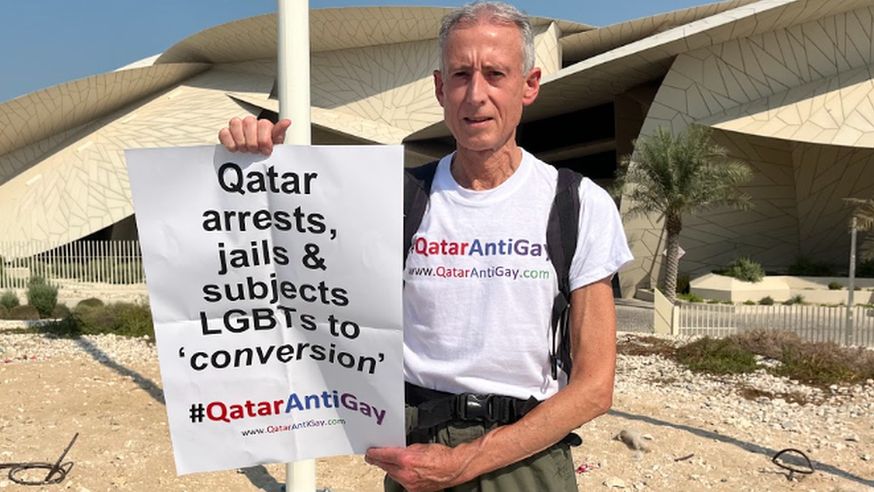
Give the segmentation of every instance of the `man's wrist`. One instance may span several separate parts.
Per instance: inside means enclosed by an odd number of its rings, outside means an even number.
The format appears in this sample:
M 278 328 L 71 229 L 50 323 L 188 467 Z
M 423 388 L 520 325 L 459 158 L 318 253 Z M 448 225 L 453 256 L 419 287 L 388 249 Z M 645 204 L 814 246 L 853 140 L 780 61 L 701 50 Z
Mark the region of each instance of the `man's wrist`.
M 458 464 L 460 473 L 456 478 L 451 486 L 455 486 L 473 480 L 486 471 L 477 471 L 477 457 L 482 451 L 483 437 L 473 441 L 462 443 L 452 448 L 453 459 Z

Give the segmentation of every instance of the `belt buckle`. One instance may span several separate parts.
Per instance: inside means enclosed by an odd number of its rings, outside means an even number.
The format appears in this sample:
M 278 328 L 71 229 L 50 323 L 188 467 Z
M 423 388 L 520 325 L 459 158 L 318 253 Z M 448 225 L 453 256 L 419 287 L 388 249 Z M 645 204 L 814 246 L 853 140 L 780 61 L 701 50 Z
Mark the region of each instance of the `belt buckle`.
M 461 420 L 491 422 L 492 420 L 492 395 L 487 395 L 468 393 L 461 393 L 456 401 L 456 413 Z

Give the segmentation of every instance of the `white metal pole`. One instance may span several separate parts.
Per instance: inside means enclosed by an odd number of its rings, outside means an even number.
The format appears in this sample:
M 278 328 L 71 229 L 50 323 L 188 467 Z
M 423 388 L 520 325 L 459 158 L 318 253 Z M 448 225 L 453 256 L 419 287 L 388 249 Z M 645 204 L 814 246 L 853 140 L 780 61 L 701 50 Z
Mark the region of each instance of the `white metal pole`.
M 278 7 L 277 52 L 277 85 L 279 101 L 279 118 L 289 118 L 292 122 L 285 139 L 286 143 L 298 145 L 311 145 L 310 100 L 309 0 L 277 0 Z M 315 492 L 315 460 L 304 460 L 286 464 L 286 492 Z
M 846 314 L 845 344 L 850 345 L 853 340 L 854 323 L 853 310 L 854 301 L 855 281 L 856 250 L 857 234 L 857 218 L 854 214 L 851 220 L 851 243 L 848 286 L 848 296 Z
M 280 117 L 292 119 L 292 124 L 287 133 L 285 142 L 298 145 L 311 145 L 310 93 L 309 0 L 278 0 L 278 45 L 277 84 L 279 101 Z

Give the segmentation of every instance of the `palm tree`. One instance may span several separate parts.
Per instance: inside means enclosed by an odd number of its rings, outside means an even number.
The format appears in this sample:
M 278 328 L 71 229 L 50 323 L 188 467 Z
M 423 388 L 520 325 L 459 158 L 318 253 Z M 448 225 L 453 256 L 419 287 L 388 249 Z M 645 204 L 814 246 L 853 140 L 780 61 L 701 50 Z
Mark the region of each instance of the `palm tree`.
M 874 198 L 865 199 L 853 198 L 846 198 L 843 200 L 853 207 L 852 217 L 856 219 L 856 228 L 860 231 L 866 231 L 874 228 Z
M 752 172 L 748 165 L 728 157 L 726 149 L 712 142 L 709 128 L 694 124 L 681 134 L 675 135 L 663 127 L 658 128 L 655 134 L 634 141 L 635 149 L 634 155 L 623 158 L 614 190 L 615 194 L 625 196 L 630 202 L 629 214 L 658 214 L 664 221 L 667 248 L 666 269 L 662 291 L 671 302 L 675 302 L 679 255 L 679 235 L 682 229 L 682 215 L 718 206 L 729 206 L 741 209 L 749 208 L 751 204 L 749 196 L 738 191 L 738 186 L 751 178 Z

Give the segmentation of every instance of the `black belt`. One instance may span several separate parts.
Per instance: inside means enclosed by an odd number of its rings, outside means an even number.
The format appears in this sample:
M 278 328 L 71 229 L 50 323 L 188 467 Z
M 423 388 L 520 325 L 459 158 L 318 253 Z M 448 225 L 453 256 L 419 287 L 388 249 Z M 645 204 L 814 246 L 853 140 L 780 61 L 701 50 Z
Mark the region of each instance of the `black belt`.
M 501 395 L 468 393 L 454 394 L 420 387 L 409 383 L 405 383 L 406 403 L 418 409 L 416 429 L 426 429 L 438 426 L 449 422 L 474 422 L 504 425 L 516 422 L 538 405 L 539 401 L 533 397 L 526 400 Z
M 417 420 L 413 430 L 425 430 L 451 422 L 475 422 L 487 425 L 492 424 L 504 425 L 516 422 L 540 403 L 534 396 L 526 400 L 501 395 L 464 393 L 454 394 L 421 387 L 405 382 L 405 394 L 406 404 L 417 408 Z M 582 438 L 571 432 L 557 443 L 575 447 L 582 444 Z

